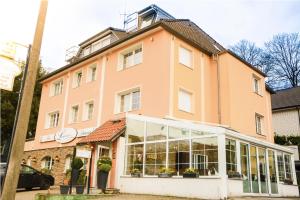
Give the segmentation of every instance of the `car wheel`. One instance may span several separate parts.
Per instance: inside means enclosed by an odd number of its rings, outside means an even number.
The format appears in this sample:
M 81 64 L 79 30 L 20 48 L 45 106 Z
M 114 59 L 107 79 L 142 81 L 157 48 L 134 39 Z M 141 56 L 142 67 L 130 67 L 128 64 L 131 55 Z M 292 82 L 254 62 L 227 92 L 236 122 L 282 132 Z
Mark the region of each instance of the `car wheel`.
M 49 180 L 45 179 L 43 182 L 42 186 L 40 188 L 44 190 L 49 189 L 50 188 L 50 184 Z
M 24 188 L 29 191 L 32 190 L 32 187 L 26 187 L 28 188 Z

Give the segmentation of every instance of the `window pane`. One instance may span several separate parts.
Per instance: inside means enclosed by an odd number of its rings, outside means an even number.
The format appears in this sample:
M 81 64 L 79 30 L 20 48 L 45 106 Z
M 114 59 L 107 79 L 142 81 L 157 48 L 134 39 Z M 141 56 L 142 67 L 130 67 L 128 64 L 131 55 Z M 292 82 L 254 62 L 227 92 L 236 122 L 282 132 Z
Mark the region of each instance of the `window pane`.
M 176 139 L 189 137 L 189 130 L 187 129 L 181 128 L 169 127 L 169 139 Z
M 179 52 L 179 62 L 189 67 L 191 66 L 191 62 L 192 56 L 191 51 L 188 50 L 182 47 L 180 47 Z
M 286 154 L 284 156 L 285 169 L 286 179 L 290 180 L 294 180 L 292 178 L 291 161 L 291 156 Z
M 147 122 L 147 131 L 146 135 L 147 135 L 146 141 L 163 140 L 165 140 L 167 135 L 167 127 L 164 125 L 158 124 Z
M 131 143 L 142 142 L 144 141 L 144 123 L 143 121 L 139 121 L 131 119 L 128 119 L 127 121 L 126 132 L 127 137 L 128 135 L 128 139 L 127 143 Z
M 143 155 L 144 145 L 142 144 L 138 144 L 134 145 L 127 145 L 127 166 L 125 172 L 125 174 L 129 175 L 131 170 L 134 169 L 139 169 L 142 173 L 143 167 Z
M 164 167 L 166 167 L 166 143 L 164 142 L 160 142 L 162 143 L 156 143 L 146 144 L 146 152 L 145 174 L 148 175 L 156 175 L 158 174 L 160 169 Z
M 189 141 L 187 140 L 182 140 L 178 141 L 170 141 L 169 144 L 169 148 L 168 167 L 171 169 L 178 175 L 182 175 L 185 170 L 185 169 L 189 168 L 189 161 L 190 163 L 189 154 Z
M 241 143 L 240 146 L 241 165 L 241 173 L 243 181 L 243 192 L 246 193 L 250 193 L 251 191 L 250 177 L 249 162 L 249 151 L 248 149 L 249 145 Z
M 134 60 L 134 64 L 138 64 L 142 62 L 142 48 L 141 47 L 135 50 Z
M 200 175 L 214 175 L 218 174 L 218 151 L 217 140 L 216 136 L 211 138 L 205 138 L 193 139 L 192 142 L 192 167 L 198 170 Z
M 277 158 L 278 170 L 279 181 L 282 181 L 283 182 L 285 178 L 284 164 L 282 152 L 278 152 Z
M 271 183 L 270 182 L 271 186 L 271 193 L 278 193 L 277 182 L 277 177 L 275 165 L 275 158 L 274 151 L 269 150 L 268 153 L 269 169 L 269 175 Z
M 252 188 L 252 192 L 255 193 L 259 193 L 258 176 L 257 161 L 257 157 L 256 148 L 255 146 L 251 146 L 250 148 L 251 162 L 251 172 Z
M 236 153 L 236 141 L 234 140 L 226 139 L 226 162 L 227 174 L 232 172 L 236 172 L 237 170 Z
M 180 89 L 179 94 L 178 107 L 179 109 L 187 112 L 191 112 L 191 106 L 192 108 L 191 103 L 192 95 L 189 93 L 185 91 L 181 90 Z
M 191 137 L 197 137 L 207 135 L 212 134 L 212 133 L 201 131 L 192 130 L 191 133 Z
M 136 110 L 139 109 L 140 105 L 140 91 L 136 91 L 132 93 L 132 110 Z
M 261 148 L 258 148 L 259 158 L 259 167 L 260 177 L 261 193 L 268 193 L 268 184 L 267 173 L 266 158 L 265 149 Z
M 123 66 L 126 67 L 124 68 L 129 67 L 133 65 L 133 52 L 130 52 L 124 55 L 123 63 L 124 61 Z

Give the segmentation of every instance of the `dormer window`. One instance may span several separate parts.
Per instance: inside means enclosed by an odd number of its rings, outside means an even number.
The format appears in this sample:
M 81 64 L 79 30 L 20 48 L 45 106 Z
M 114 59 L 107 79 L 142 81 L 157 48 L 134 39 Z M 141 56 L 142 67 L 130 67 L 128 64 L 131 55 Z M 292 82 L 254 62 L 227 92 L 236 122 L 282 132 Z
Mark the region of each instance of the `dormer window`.
M 97 41 L 92 44 L 92 46 L 91 53 L 96 51 L 110 44 L 111 40 L 111 35 L 109 35 L 105 37 L 100 40 Z
M 154 17 L 154 14 L 150 15 L 149 15 L 143 18 L 142 17 L 141 28 L 147 27 L 147 26 L 151 25 L 152 22 Z

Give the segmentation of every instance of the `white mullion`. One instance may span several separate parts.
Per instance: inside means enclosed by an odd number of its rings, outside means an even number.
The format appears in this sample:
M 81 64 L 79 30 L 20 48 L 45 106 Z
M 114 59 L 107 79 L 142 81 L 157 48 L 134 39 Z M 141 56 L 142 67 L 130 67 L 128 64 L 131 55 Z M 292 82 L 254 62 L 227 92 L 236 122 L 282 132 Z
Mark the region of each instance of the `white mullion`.
M 241 159 L 240 148 L 240 141 L 236 140 L 236 157 L 237 171 L 238 172 L 241 174 L 241 160 L 240 157 Z
M 168 164 L 169 154 L 169 143 L 168 138 L 169 140 L 169 127 L 167 124 L 166 128 L 167 126 L 166 142 L 166 168 L 169 168 L 169 162 Z

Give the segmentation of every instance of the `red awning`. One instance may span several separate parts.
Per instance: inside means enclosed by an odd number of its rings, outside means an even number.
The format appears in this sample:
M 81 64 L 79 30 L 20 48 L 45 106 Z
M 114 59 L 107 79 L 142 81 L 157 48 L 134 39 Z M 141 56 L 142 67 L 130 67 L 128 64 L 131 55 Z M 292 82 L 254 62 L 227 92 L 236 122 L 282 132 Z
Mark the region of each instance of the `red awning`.
M 113 140 L 117 137 L 121 135 L 125 130 L 126 121 L 125 118 L 121 118 L 123 119 L 113 120 L 111 120 L 107 121 L 87 136 L 86 136 L 79 141 L 78 143 L 89 143 L 98 142 L 109 141 Z

